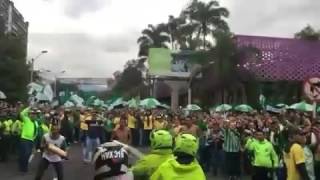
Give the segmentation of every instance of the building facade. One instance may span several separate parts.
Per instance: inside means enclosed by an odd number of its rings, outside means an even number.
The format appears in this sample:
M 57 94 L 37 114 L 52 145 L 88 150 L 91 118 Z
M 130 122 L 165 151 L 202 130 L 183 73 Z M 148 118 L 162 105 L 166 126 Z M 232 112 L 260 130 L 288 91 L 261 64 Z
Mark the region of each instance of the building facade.
M 2 20 L 4 27 L 1 27 L 3 31 L 7 34 L 9 34 L 22 38 L 24 41 L 26 49 L 27 48 L 28 38 L 28 30 L 29 24 L 28 22 L 24 20 L 24 18 L 21 14 L 15 7 L 13 2 L 9 0 L 0 0 L 0 16 Z
M 258 49 L 262 56 L 258 58 L 250 56 L 243 59 L 240 67 L 246 68 L 248 70 L 254 73 L 257 78 L 261 81 L 267 81 L 271 82 L 280 81 L 303 81 L 310 77 L 316 76 L 320 76 L 320 41 L 311 41 L 295 39 L 270 37 L 257 36 L 237 35 L 235 38 L 237 46 L 241 48 L 244 47 L 253 47 Z

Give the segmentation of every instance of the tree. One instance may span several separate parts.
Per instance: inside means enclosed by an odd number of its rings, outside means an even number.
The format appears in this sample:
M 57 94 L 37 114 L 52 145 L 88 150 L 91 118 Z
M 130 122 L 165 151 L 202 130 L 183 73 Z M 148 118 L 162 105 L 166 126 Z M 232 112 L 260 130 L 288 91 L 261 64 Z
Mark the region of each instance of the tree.
M 124 71 L 120 74 L 119 74 L 117 79 L 115 80 L 117 81 L 112 91 L 114 95 L 125 97 L 127 96 L 130 97 L 143 95 L 143 93 L 146 88 L 145 82 L 145 78 L 146 68 L 144 64 L 146 60 L 145 58 L 141 58 L 139 59 L 135 59 L 127 61 L 126 65 L 124 67 Z
M 225 20 L 229 15 L 229 11 L 225 8 L 220 6 L 218 2 L 212 0 L 207 3 L 201 1 L 195 0 L 191 1 L 193 2 L 182 12 L 186 15 L 191 24 L 195 24 L 197 27 L 198 34 L 197 36 L 198 40 L 200 38 L 200 34 L 202 34 L 203 49 L 207 49 L 208 48 L 206 39 L 207 35 L 211 32 L 217 31 L 225 31 L 225 32 L 229 31 L 229 29 L 228 25 Z
M 296 39 L 311 40 L 311 41 L 316 40 L 316 41 L 320 40 L 320 30 L 318 31 L 315 30 L 312 26 L 308 25 L 299 32 L 294 35 Z
M 213 35 L 216 37 L 216 45 L 211 50 L 199 51 L 190 59 L 193 64 L 197 64 L 201 67 L 196 69 L 196 72 L 192 72 L 191 86 L 196 88 L 197 94 L 202 94 L 202 101 L 209 103 L 215 102 L 220 103 L 237 103 L 247 101 L 246 93 L 247 89 L 246 88 L 250 83 L 254 83 L 254 76 L 244 68 L 240 67 L 241 61 L 245 56 L 256 56 L 259 61 L 259 52 L 257 49 L 250 47 L 238 48 L 234 41 L 231 33 L 217 32 Z M 201 72 L 202 77 L 200 79 L 196 78 Z M 210 99 L 207 97 L 215 97 L 214 99 Z
M 1 28 L 0 37 L 0 77 L 1 91 L 5 92 L 9 101 L 26 100 L 26 88 L 28 81 L 29 76 L 28 73 L 28 66 L 25 59 L 26 55 L 26 51 L 21 37 L 4 33 L 4 28 Z M 4 27 L 3 20 L 0 24 L 0 27 Z
M 148 49 L 153 47 L 154 48 L 159 48 L 161 47 L 168 48 L 167 43 L 171 42 L 170 41 L 170 38 L 168 34 L 168 29 L 167 24 L 162 23 L 155 26 L 150 24 L 146 30 L 145 28 L 142 32 L 142 36 L 138 38 L 138 40 L 137 41 L 140 47 L 140 49 L 138 55 L 140 56 L 144 56 L 148 55 Z
M 197 32 L 198 28 L 198 24 L 196 23 L 187 22 L 186 18 L 183 13 L 182 13 L 180 17 L 169 16 L 169 24 L 168 22 L 169 31 L 171 38 L 172 49 L 189 50 L 199 50 L 199 49 L 204 43 L 202 39 L 200 39 Z M 210 42 L 206 40 L 206 45 L 207 49 L 212 47 L 211 42 Z

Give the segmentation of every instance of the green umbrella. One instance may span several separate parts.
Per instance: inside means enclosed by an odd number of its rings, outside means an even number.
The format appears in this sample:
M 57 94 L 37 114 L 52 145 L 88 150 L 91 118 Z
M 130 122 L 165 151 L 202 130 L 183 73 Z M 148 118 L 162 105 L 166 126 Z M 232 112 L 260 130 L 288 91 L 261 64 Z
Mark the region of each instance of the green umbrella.
M 155 108 L 160 105 L 162 104 L 156 99 L 154 98 L 147 98 L 145 99 L 140 102 L 140 106 L 142 106 L 142 107 L 150 109 L 151 108 Z
M 276 104 L 275 107 L 280 108 L 288 108 L 289 106 L 288 105 L 283 103 L 278 103 L 280 104 Z
M 157 106 L 157 107 L 165 109 L 171 109 L 169 108 L 171 107 L 166 104 L 161 104 Z
M 97 98 L 98 99 L 95 99 L 92 105 L 98 107 L 100 107 L 104 105 L 104 101 Z
M 70 101 L 66 101 L 68 102 L 64 103 L 64 107 L 67 108 L 74 107 L 76 105 L 72 102 Z
M 253 108 L 250 106 L 246 104 L 243 104 L 239 105 L 234 108 L 236 111 L 243 112 L 249 112 L 253 111 Z
M 201 110 L 201 107 L 195 104 L 190 104 L 186 106 L 185 110 L 190 111 L 197 111 Z
M 89 106 L 94 104 L 94 101 L 98 98 L 94 96 L 89 97 L 85 102 L 85 105 Z
M 294 104 L 288 107 L 290 108 L 287 109 L 292 109 L 294 110 L 308 112 L 313 111 L 313 107 L 312 105 L 307 103 L 304 101 L 302 101 L 302 102 Z
M 232 106 L 228 104 L 222 104 L 214 108 L 214 111 L 219 112 L 223 112 L 228 111 L 232 109 Z
M 109 107 L 109 109 L 119 108 L 123 107 L 126 103 L 127 102 L 123 101 L 123 98 L 119 98 L 115 100 Z
M 127 102 L 127 106 L 130 108 L 138 108 L 139 104 L 139 102 L 135 99 L 133 98 Z
M 320 112 L 320 107 L 318 107 L 317 110 L 317 112 Z

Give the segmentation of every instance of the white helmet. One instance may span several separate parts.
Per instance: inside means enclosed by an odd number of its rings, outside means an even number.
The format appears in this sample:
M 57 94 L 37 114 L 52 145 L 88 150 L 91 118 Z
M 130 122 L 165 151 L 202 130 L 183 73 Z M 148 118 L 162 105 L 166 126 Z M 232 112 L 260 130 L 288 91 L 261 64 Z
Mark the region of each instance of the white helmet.
M 128 167 L 128 153 L 123 146 L 113 142 L 107 142 L 98 147 L 94 155 L 93 161 L 95 169 L 95 175 L 94 180 L 101 180 L 112 179 L 119 176 L 124 176 L 129 172 Z

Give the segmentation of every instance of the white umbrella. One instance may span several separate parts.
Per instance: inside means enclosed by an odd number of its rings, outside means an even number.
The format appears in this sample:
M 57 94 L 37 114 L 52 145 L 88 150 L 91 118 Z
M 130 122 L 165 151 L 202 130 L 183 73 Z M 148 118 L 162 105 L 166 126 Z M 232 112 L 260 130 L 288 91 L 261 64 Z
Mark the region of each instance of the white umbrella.
M 47 96 L 43 93 L 37 93 L 35 97 L 36 97 L 37 101 L 50 101 L 50 97 Z
M 0 99 L 6 99 L 7 98 L 5 94 L 1 91 L 0 92 Z

